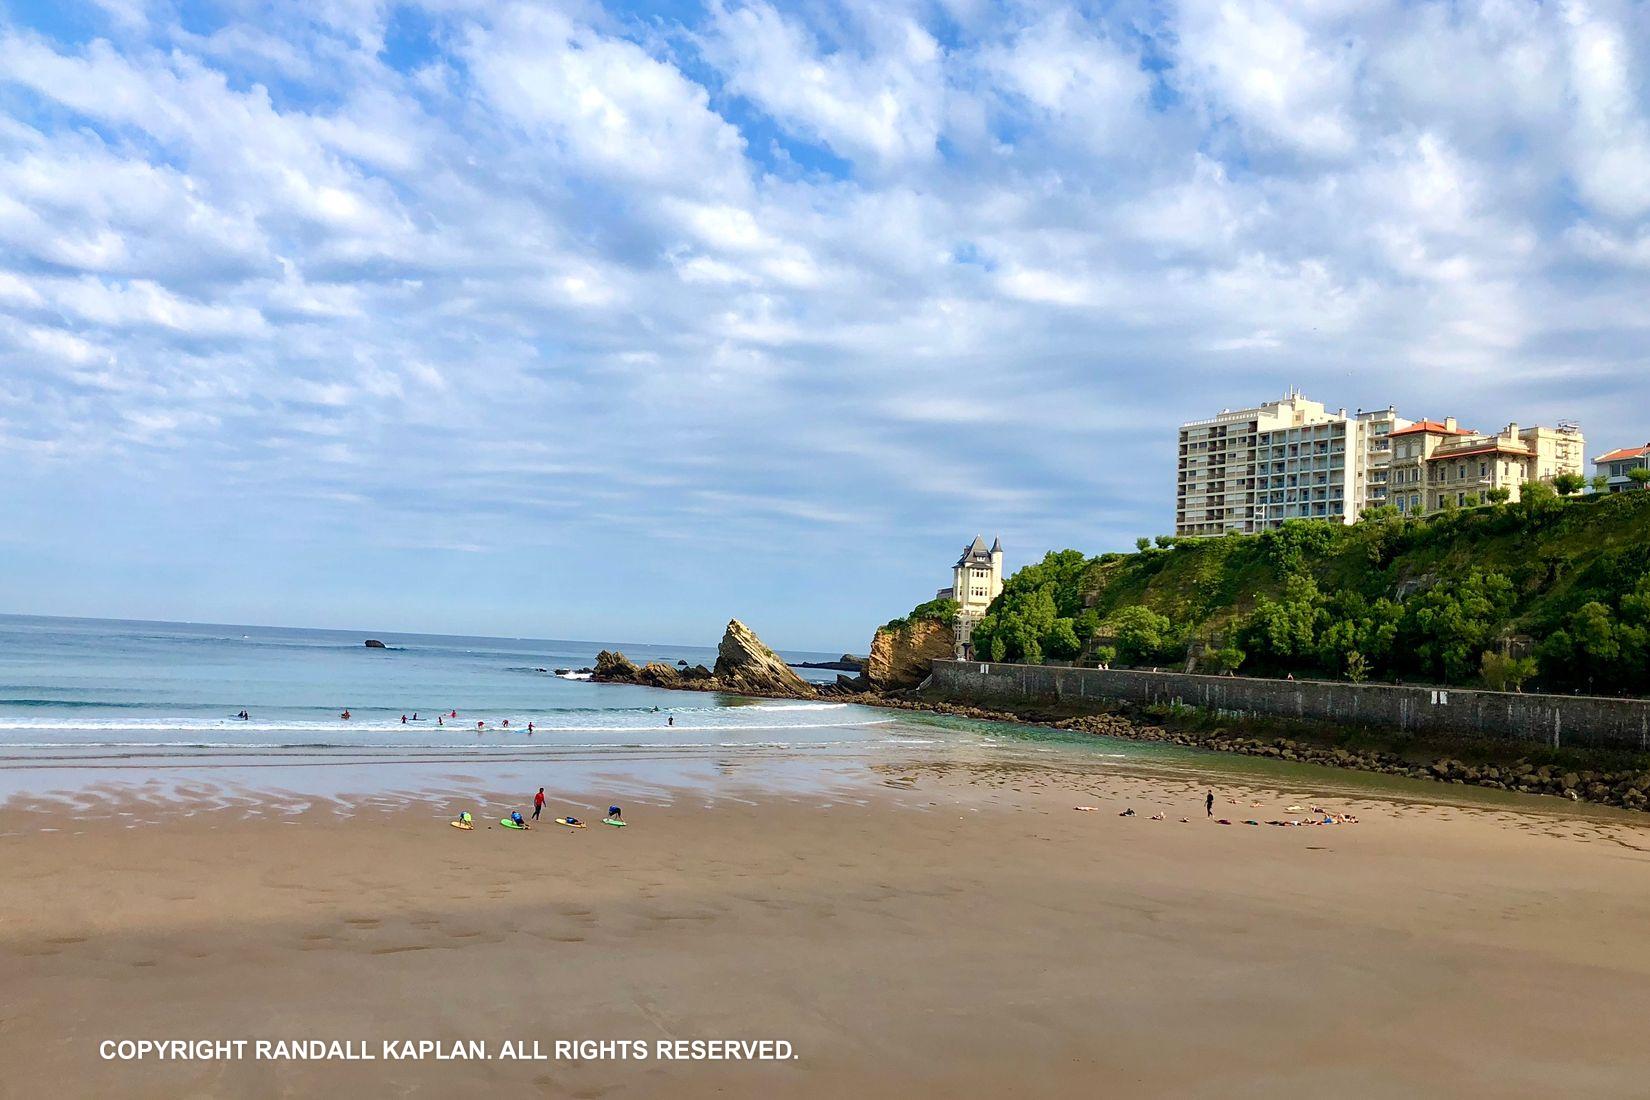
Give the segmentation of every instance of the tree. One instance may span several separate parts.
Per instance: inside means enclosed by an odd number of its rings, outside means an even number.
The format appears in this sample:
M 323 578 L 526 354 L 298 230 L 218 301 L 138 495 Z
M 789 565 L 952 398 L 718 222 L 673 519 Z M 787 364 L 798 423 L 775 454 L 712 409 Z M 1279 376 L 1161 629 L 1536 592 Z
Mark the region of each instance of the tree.
M 1234 646 L 1228 646 L 1205 653 L 1204 662 L 1217 673 L 1235 672 L 1237 668 L 1241 666 L 1246 657 L 1244 651 Z
M 1151 549 L 1151 540 L 1143 536 L 1136 540 L 1135 544 L 1138 551 L 1144 553 Z
M 1413 597 L 1405 605 L 1400 634 L 1418 671 L 1427 677 L 1456 683 L 1465 682 L 1478 674 L 1481 655 L 1502 632 L 1517 600 L 1511 580 L 1501 573 L 1473 570 L 1463 578 L 1444 581 Z
M 1155 545 L 1160 549 L 1172 549 L 1176 542 L 1175 536 L 1159 535 L 1154 538 Z
M 1300 667 L 1316 657 L 1319 619 L 1328 619 L 1317 583 L 1304 574 L 1294 574 L 1286 580 L 1284 593 L 1277 599 L 1261 597 L 1239 634 L 1249 652 L 1260 654 L 1273 666 L 1286 669 Z
M 1119 652 L 1126 659 L 1137 662 L 1157 658 L 1168 649 L 1172 636 L 1173 624 L 1165 617 L 1141 605 L 1132 605 L 1117 612 L 1108 623 L 1109 631 L 1116 640 Z
M 1605 474 L 1597 474 L 1589 480 L 1594 493 L 1601 494 L 1608 492 L 1609 482 L 1609 477 Z
M 1533 677 L 1538 669 L 1536 661 L 1529 658 L 1513 658 L 1494 651 L 1485 651 L 1481 659 L 1481 676 L 1486 686 L 1495 691 L 1520 690 L 1524 682 Z
M 1581 491 L 1586 484 L 1586 479 L 1579 473 L 1566 471 L 1558 474 L 1552 480 L 1553 487 L 1560 496 L 1569 496 Z
M 1352 650 L 1347 653 L 1345 663 L 1347 678 L 1354 683 L 1363 683 L 1368 677 L 1368 663 L 1363 654 L 1356 650 Z
M 1096 661 L 1102 665 L 1110 665 L 1117 657 L 1117 651 L 1115 647 L 1109 646 L 1099 646 L 1094 651 L 1093 655 Z
M 1627 473 L 1627 477 L 1638 489 L 1645 489 L 1650 482 L 1650 468 L 1641 466 L 1630 469 Z
M 1487 491 L 1486 496 L 1489 502 L 1496 505 L 1505 504 L 1510 498 L 1510 490 L 1505 487 L 1497 487 Z
M 1049 658 L 1059 660 L 1070 660 L 1076 658 L 1081 652 L 1082 644 L 1078 638 L 1071 618 L 1060 618 L 1055 620 L 1042 639 L 1042 650 Z

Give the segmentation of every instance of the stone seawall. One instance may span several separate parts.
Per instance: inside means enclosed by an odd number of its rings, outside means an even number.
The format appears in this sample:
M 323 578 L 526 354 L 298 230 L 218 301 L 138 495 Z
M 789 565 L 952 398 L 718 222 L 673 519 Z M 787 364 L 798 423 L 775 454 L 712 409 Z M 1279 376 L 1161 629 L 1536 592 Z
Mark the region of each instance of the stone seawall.
M 1072 704 L 1124 701 L 1137 704 L 1184 705 L 1219 713 L 1398 730 L 1406 733 L 1463 736 L 1513 744 L 1538 744 L 1556 748 L 1650 751 L 1650 700 L 1509 693 L 1462 689 L 1210 676 L 1180 673 L 946 661 L 934 661 L 930 688 L 949 696 L 1002 703 L 1055 701 Z

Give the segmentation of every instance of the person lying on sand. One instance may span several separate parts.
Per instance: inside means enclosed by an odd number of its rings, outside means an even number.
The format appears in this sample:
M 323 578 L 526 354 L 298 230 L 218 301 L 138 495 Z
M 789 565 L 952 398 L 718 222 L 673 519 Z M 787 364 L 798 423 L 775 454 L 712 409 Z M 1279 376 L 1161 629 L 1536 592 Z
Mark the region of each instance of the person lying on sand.
M 1124 817 L 1130 817 L 1135 816 L 1135 812 L 1130 808 L 1126 808 L 1124 811 L 1120 812 L 1119 816 Z
M 518 810 L 511 811 L 511 819 L 519 828 L 526 829 L 531 829 L 531 823 L 524 819 L 522 813 Z

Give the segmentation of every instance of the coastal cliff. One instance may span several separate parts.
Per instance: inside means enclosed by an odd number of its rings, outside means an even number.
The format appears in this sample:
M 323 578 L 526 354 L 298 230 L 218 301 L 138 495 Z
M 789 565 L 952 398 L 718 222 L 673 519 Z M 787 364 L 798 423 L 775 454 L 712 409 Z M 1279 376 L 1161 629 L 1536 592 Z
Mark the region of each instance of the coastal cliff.
M 603 650 L 598 654 L 591 678 L 594 682 L 629 683 L 664 688 L 797 698 L 816 698 L 817 690 L 799 676 L 745 624 L 736 619 L 729 622 L 718 648 L 718 656 L 713 670 L 700 665 L 680 670 L 656 661 L 638 667 L 621 652 Z
M 940 620 L 920 619 L 883 627 L 876 632 L 864 670 L 864 676 L 870 688 L 878 691 L 901 690 L 917 687 L 929 675 L 933 660 L 951 658 L 954 650 L 953 628 Z

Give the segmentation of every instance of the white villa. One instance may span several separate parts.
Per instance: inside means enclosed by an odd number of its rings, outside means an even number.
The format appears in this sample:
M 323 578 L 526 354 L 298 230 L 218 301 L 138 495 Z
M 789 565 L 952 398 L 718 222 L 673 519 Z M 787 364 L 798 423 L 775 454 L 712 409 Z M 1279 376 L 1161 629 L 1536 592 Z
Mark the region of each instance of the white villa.
M 970 639 L 973 627 L 984 615 L 992 600 L 1001 593 L 1003 586 L 1002 570 L 1003 556 L 1000 540 L 995 539 L 988 551 L 980 535 L 965 548 L 953 568 L 953 583 L 951 587 L 939 590 L 935 598 L 956 600 L 960 608 L 955 626 L 956 656 L 964 660 L 971 656 Z

